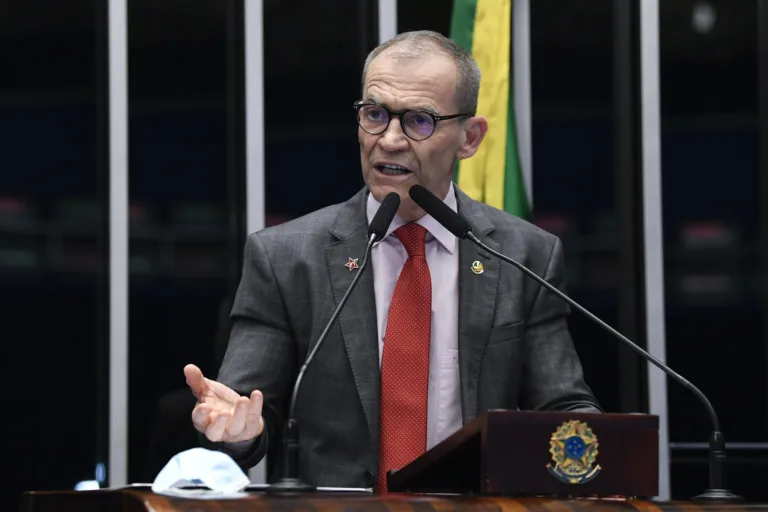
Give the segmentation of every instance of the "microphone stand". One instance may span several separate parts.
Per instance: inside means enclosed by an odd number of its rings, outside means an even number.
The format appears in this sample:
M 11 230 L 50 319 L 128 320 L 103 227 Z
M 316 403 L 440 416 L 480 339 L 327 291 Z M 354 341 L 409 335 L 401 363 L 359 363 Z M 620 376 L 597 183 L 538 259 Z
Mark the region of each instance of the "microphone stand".
M 709 415 L 713 428 L 709 441 L 709 489 L 692 499 L 699 501 L 720 502 L 739 502 L 744 501 L 742 497 L 731 492 L 725 488 L 725 478 L 724 465 L 726 457 L 724 436 L 720 429 L 719 421 L 716 413 L 707 397 L 694 385 L 658 359 L 624 336 L 542 278 L 523 265 L 491 248 L 478 239 L 471 231 L 466 231 L 466 237 L 476 245 L 500 259 L 514 266 L 605 329 L 686 388 L 693 392 L 703 403 Z
M 314 486 L 302 480 L 299 475 L 299 435 L 298 424 L 294 416 L 298 391 L 306 370 L 318 349 L 326 338 L 331 328 L 367 266 L 372 248 L 378 237 L 376 233 L 371 232 L 364 256 L 363 262 L 349 287 L 332 315 L 325 328 L 320 335 L 317 342 L 308 355 L 298 374 L 292 394 L 289 411 L 289 418 L 284 426 L 282 441 L 282 477 L 268 487 L 266 491 L 271 494 L 292 494 L 316 491 Z

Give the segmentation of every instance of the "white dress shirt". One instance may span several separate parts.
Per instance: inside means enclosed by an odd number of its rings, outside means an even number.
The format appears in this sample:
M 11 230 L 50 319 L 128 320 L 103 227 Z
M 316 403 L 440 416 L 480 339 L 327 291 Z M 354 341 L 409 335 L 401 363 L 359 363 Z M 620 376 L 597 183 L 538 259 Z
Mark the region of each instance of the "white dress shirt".
M 432 281 L 432 313 L 427 421 L 427 450 L 459 429 L 462 425 L 458 352 L 458 239 L 428 214 L 416 221 L 427 230 L 425 251 Z M 399 239 L 391 233 L 407 222 L 396 215 L 384 238 L 375 244 L 371 253 L 377 319 L 380 365 L 390 305 L 397 280 L 408 255 Z M 367 205 L 367 217 L 369 224 L 381 204 L 369 193 Z M 457 211 L 457 204 L 454 190 L 452 185 L 444 201 L 453 211 Z

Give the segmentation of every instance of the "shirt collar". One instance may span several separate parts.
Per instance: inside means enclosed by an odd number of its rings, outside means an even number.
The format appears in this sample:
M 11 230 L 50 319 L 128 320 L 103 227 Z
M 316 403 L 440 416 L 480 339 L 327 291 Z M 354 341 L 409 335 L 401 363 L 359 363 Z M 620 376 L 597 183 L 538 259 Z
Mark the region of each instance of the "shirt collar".
M 415 222 L 424 227 L 450 254 L 454 254 L 457 248 L 457 239 L 453 234 L 440 224 L 431 216 L 427 214 Z M 373 194 L 368 193 L 366 209 L 368 223 L 369 225 L 380 206 L 380 202 L 375 199 Z M 457 202 L 453 184 L 451 182 L 449 190 L 443 202 L 455 212 L 457 212 Z M 398 228 L 408 223 L 398 215 L 396 215 L 390 225 L 384 238 L 376 243 L 379 243 L 384 240 L 393 232 Z

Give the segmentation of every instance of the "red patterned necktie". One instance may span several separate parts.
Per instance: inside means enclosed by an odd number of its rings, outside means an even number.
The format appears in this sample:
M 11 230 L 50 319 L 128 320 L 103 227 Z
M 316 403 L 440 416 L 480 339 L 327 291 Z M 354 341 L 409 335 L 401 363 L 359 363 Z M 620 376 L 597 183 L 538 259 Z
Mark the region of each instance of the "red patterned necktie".
M 430 342 L 431 334 L 431 278 L 425 254 L 426 228 L 412 223 L 397 229 L 394 233 L 401 241 L 409 255 L 397 281 L 390 306 L 383 348 L 381 372 L 380 450 L 379 476 L 377 480 L 377 492 L 386 493 L 386 471 L 403 467 L 425 452 L 426 445 Z

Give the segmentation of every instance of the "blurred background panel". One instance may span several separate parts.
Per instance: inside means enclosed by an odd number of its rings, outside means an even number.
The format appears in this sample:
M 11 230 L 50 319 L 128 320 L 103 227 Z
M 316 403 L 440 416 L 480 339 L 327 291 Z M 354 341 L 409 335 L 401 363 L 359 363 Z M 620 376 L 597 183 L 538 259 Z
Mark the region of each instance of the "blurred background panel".
M 530 2 L 533 189 L 533 221 L 542 228 L 558 235 L 564 242 L 569 293 L 572 297 L 611 325 L 617 327 L 642 346 L 645 341 L 620 324 L 621 308 L 635 307 L 620 300 L 620 273 L 622 269 L 619 233 L 630 228 L 622 224 L 616 193 L 621 172 L 634 170 L 615 166 L 616 105 L 614 75 L 614 2 L 610 0 L 546 0 Z M 623 390 L 619 362 L 620 347 L 617 341 L 584 316 L 574 312 L 569 321 L 575 345 L 581 358 L 588 381 L 604 410 L 631 412 L 640 410 L 638 373 L 627 385 L 634 389 Z M 622 391 L 634 396 L 631 404 L 622 404 Z M 636 311 L 624 313 L 634 317 Z
M 265 128 L 265 195 L 266 223 L 270 225 L 303 215 L 329 205 L 345 201 L 364 186 L 360 166 L 355 113 L 351 105 L 362 96 L 361 74 L 366 56 L 378 44 L 377 0 L 331 0 L 320 2 L 312 0 L 264 0 L 264 90 Z
M 128 0 L 129 76 L 130 284 L 129 439 L 129 482 L 150 482 L 175 453 L 198 445 L 197 437 L 189 419 L 195 400 L 185 383 L 183 368 L 186 363 L 198 364 L 207 376 L 215 377 L 229 328 L 228 313 L 239 278 L 244 240 L 244 127 L 242 2 L 205 0 L 194 2 Z
M 107 236 L 108 198 L 106 68 L 106 1 L 84 0 L 66 5 L 53 2 L 33 3 L 22 0 L 6 0 L 0 9 L 0 142 L 0 289 L 0 313 L 4 353 L 0 360 L 0 372 L 3 376 L 5 407 L 3 463 L 7 466 L 0 494 L 0 508 L 13 511 L 20 491 L 36 489 L 73 489 L 80 481 L 104 480 L 108 438 Z
M 734 443 L 729 453 L 729 477 L 733 489 L 754 499 L 768 499 L 763 477 L 768 471 L 768 387 L 766 383 L 768 348 L 765 316 L 768 308 L 765 285 L 766 262 L 760 253 L 760 233 L 768 231 L 768 225 L 761 225 L 760 202 L 768 199 L 760 196 L 760 131 L 768 128 L 759 118 L 759 90 L 767 86 L 758 82 L 758 2 L 718 0 L 701 1 L 685 0 L 660 3 L 661 107 L 664 244 L 668 362 L 705 392 L 718 412 L 727 441 Z M 705 411 L 686 389 L 669 385 L 670 440 L 672 444 L 672 487 L 676 496 L 682 499 L 694 494 L 707 473 L 705 443 L 711 427 Z

